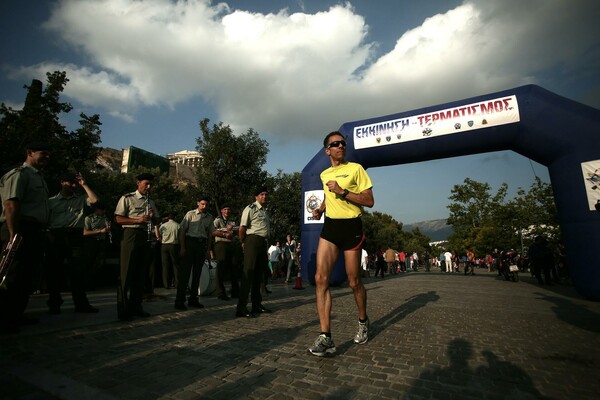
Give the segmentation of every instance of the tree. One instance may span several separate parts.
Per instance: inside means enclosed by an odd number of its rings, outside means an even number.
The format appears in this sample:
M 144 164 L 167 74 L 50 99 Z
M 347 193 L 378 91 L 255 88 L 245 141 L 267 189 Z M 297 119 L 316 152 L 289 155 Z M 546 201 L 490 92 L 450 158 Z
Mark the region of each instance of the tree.
M 430 247 L 429 243 L 431 240 L 429 237 L 421 233 L 419 228 L 417 227 L 412 230 L 408 235 L 408 240 L 406 241 L 405 250 L 411 252 L 416 251 L 417 253 L 422 255 L 426 251 L 430 251 Z
M 74 131 L 68 131 L 59 121 L 61 114 L 70 112 L 73 108 L 70 103 L 60 102 L 60 95 L 68 81 L 65 71 L 56 71 L 52 73 L 47 73 L 47 84 L 44 90 L 41 81 L 33 80 L 30 86 L 23 86 L 28 90 L 23 110 L 14 110 L 3 103 L 0 106 L 0 168 L 2 173 L 23 162 L 25 155 L 25 148 L 28 143 L 35 142 L 46 142 L 52 147 L 52 160 L 46 171 L 51 191 L 59 189 L 55 178 L 61 173 L 67 170 L 85 172 L 89 171 L 89 166 L 95 159 L 100 150 L 96 145 L 100 143 L 100 117 L 96 114 L 91 116 L 81 113 L 79 122 L 80 127 Z
M 507 206 L 514 210 L 514 226 L 519 229 L 519 234 L 524 236 L 525 244 L 531 244 L 536 235 L 543 235 L 551 241 L 556 242 L 559 240 L 558 235 L 558 214 L 554 200 L 553 191 L 551 185 L 542 181 L 537 177 L 527 192 L 523 189 L 519 188 L 516 198 L 510 202 Z
M 268 143 L 264 140 L 259 138 L 258 134 L 252 129 L 239 136 L 234 135 L 229 125 L 225 125 L 221 122 L 209 128 L 209 119 L 205 118 L 199 124 L 202 134 L 197 140 L 197 150 L 201 153 L 202 161 L 197 170 L 198 182 L 199 182 L 198 191 L 210 197 L 214 204 L 214 210 L 218 216 L 220 207 L 226 201 L 230 206 L 234 214 L 240 214 L 244 207 L 254 200 L 253 193 L 255 188 L 267 182 L 267 173 L 261 169 L 265 163 L 268 152 Z
M 295 237 L 299 236 L 301 230 L 300 225 L 302 209 L 298 206 L 301 196 L 301 174 L 297 172 L 292 174 L 286 174 L 279 170 L 275 176 L 269 176 L 267 180 L 267 185 L 270 194 L 268 204 L 271 226 L 271 232 L 272 240 L 284 241 L 288 233 Z
M 448 206 L 450 213 L 447 223 L 453 226 L 453 233 L 449 239 L 449 246 L 460 253 L 471 247 L 479 257 L 492 252 L 494 248 L 505 249 L 519 249 L 538 234 L 544 234 L 551 239 L 555 239 L 558 225 L 557 213 L 551 186 L 537 178 L 528 191 L 519 188 L 516 198 L 505 202 L 508 187 L 504 182 L 496 194 L 492 196 L 489 185 L 466 178 L 463 185 L 455 185 L 449 198 L 454 201 Z
M 464 253 L 468 248 L 472 248 L 478 256 L 491 250 L 481 242 L 481 237 L 491 237 L 496 240 L 498 232 L 494 217 L 504 202 L 509 187 L 504 182 L 500 187 L 495 195 L 490 194 L 491 188 L 489 184 L 478 182 L 466 177 L 463 184 L 454 186 L 449 197 L 453 202 L 448 206 L 450 213 L 447 223 L 453 227 L 453 233 L 449 239 L 449 247 L 460 253 Z
M 398 250 L 402 248 L 405 241 L 405 234 L 402 230 L 402 224 L 398 222 L 388 214 L 376 211 L 372 212 L 364 212 L 362 217 L 363 223 L 363 229 L 365 233 L 366 240 L 366 244 L 370 253 L 374 252 L 380 247 L 384 250 L 389 247 L 394 248 Z

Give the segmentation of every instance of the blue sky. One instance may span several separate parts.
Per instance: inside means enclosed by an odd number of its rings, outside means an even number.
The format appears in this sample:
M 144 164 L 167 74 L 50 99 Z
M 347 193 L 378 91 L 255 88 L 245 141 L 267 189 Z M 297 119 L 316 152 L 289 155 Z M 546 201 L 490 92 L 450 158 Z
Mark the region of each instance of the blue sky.
M 214 123 L 222 121 L 241 134 L 251 127 L 270 143 L 266 169 L 274 174 L 279 168 L 288 173 L 300 171 L 319 150 L 323 135 L 347 122 L 417 109 L 533 83 L 571 99 L 600 109 L 600 36 L 595 28 L 600 17 L 600 3 L 594 0 L 474 0 L 462 1 L 444 0 L 268 1 L 173 1 L 93 0 L 61 1 L 5 0 L 0 8 L 0 101 L 15 108 L 22 108 L 25 92 L 22 87 L 34 78 L 44 80 L 46 71 L 65 70 L 70 81 L 62 97 L 76 107 L 63 122 L 72 129 L 80 112 L 101 114 L 103 146 L 120 149 L 132 145 L 163 155 L 195 147 L 199 121 L 207 116 Z M 446 217 L 450 189 L 467 177 L 490 184 L 495 191 L 503 181 L 508 183 L 512 196 L 518 187 L 528 188 L 536 175 L 549 182 L 547 168 L 510 151 L 506 151 L 368 170 L 374 184 L 375 210 L 388 213 L 403 224 Z

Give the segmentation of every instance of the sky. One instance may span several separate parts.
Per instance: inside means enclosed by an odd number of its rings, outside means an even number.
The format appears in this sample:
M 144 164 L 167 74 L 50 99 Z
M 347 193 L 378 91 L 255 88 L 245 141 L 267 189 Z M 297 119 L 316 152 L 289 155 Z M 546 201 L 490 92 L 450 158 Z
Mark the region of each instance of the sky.
M 231 126 L 238 135 L 252 128 L 270 144 L 266 170 L 274 174 L 279 170 L 288 173 L 299 172 L 321 150 L 323 137 L 344 123 L 433 106 L 533 83 L 569 99 L 600 109 L 600 2 L 593 0 L 355 0 L 351 1 L 307 0 L 239 0 L 219 2 L 204 0 L 64 0 L 60 1 L 4 0 L 0 6 L 0 102 L 20 110 L 27 92 L 22 87 L 33 79 L 45 80 L 46 72 L 66 71 L 69 81 L 60 100 L 71 102 L 75 109 L 61 120 L 70 129 L 76 129 L 79 113 L 99 114 L 102 122 L 102 146 L 119 149 L 134 146 L 162 155 L 195 148 L 199 121 L 205 118 Z M 451 189 L 468 178 L 491 184 L 493 194 L 503 182 L 508 183 L 511 198 L 519 188 L 529 189 L 536 176 L 549 183 L 548 168 L 509 150 L 419 163 L 369 169 L 375 197 L 374 211 L 385 212 L 404 224 L 447 217 Z

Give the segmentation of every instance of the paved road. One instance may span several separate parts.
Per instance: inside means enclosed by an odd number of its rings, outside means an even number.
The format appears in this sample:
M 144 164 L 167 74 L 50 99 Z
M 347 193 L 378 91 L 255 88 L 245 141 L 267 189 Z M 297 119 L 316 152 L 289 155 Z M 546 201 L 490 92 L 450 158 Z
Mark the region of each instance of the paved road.
M 481 271 L 475 276 L 420 272 L 367 280 L 371 326 L 370 341 L 362 346 L 351 342 L 357 326 L 356 308 L 349 288 L 334 288 L 333 335 L 338 351 L 333 357 L 315 357 L 305 351 L 319 333 L 312 287 L 300 291 L 281 284 L 273 284 L 273 293 L 264 303 L 275 312 L 255 319 L 234 319 L 234 303 L 203 297 L 206 309 L 177 312 L 172 307 L 175 292 L 159 289 L 155 298 L 144 305 L 153 317 L 126 323 L 116 321 L 115 293 L 101 290 L 90 294 L 91 301 L 102 311 L 94 315 L 74 314 L 71 303 L 65 302 L 62 315 L 46 315 L 45 296 L 33 296 L 27 315 L 41 318 L 40 324 L 24 327 L 19 335 L 0 335 L 0 398 L 13 399 L 331 399 L 597 399 L 600 387 L 600 303 L 581 299 L 570 286 L 538 287 L 529 276 L 516 283 L 501 281 L 493 274 Z

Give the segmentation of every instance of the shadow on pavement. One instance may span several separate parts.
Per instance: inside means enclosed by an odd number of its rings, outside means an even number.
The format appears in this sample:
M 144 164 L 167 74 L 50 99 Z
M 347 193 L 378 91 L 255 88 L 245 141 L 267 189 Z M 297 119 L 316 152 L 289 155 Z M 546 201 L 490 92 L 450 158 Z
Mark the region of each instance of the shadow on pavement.
M 172 332 L 169 336 L 157 335 L 143 342 L 129 343 L 125 340 L 121 343 L 121 347 L 112 358 L 112 362 L 99 367 L 93 372 L 118 376 L 132 376 L 132 371 L 145 370 L 144 365 L 163 365 L 165 368 L 153 374 L 137 374 L 127 382 L 128 390 L 136 389 L 141 392 L 150 387 L 154 388 L 151 395 L 158 397 L 187 390 L 197 398 L 244 398 L 250 393 L 254 393 L 276 377 L 277 364 L 272 358 L 264 357 L 260 374 L 248 375 L 248 371 L 254 369 L 247 364 L 266 353 L 273 353 L 274 349 L 292 342 L 307 327 L 316 323 L 311 320 L 292 329 L 285 327 L 257 331 L 253 325 L 245 325 L 239 327 L 253 329 L 248 333 L 240 332 L 240 336 L 217 343 L 199 340 L 202 336 L 202 330 Z M 197 382 L 212 378 L 228 381 L 227 384 L 204 389 L 196 386 Z M 290 352 L 284 348 L 280 351 L 282 357 L 289 357 Z M 191 335 L 196 338 L 187 345 L 185 338 Z M 162 384 L 158 389 L 154 383 L 158 378 Z M 156 344 L 161 341 L 172 344 L 163 346 Z
M 405 400 L 421 399 L 425 398 L 472 399 L 492 398 L 497 399 L 545 399 L 534 386 L 531 378 L 524 370 L 509 362 L 501 361 L 492 351 L 482 351 L 488 364 L 474 369 L 469 366 L 469 361 L 473 356 L 472 344 L 463 338 L 457 338 L 449 342 L 446 353 L 450 362 L 448 367 L 438 367 L 430 368 L 422 372 L 413 385 L 404 396 Z
M 552 309 L 558 318 L 563 321 L 579 328 L 594 332 L 600 332 L 600 315 L 592 311 L 588 310 L 586 306 L 579 305 L 567 299 L 561 297 L 546 295 L 547 294 L 537 292 L 536 295 L 538 295 L 540 299 L 553 303 L 554 307 Z
M 438 301 L 440 297 L 435 291 L 430 291 L 426 293 L 422 293 L 409 297 L 406 302 L 391 311 L 376 321 L 371 321 L 369 331 L 369 340 L 371 340 L 388 328 L 400 321 L 410 314 L 419 309 L 426 306 L 430 302 Z M 347 341 L 340 346 L 336 346 L 338 353 L 343 354 L 353 345 L 353 341 Z

